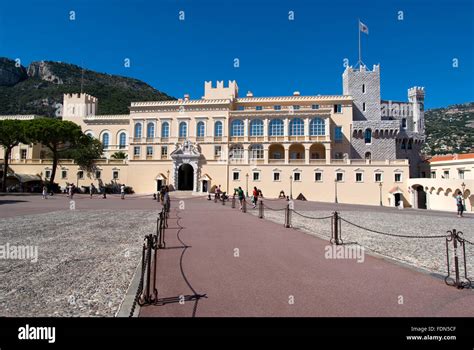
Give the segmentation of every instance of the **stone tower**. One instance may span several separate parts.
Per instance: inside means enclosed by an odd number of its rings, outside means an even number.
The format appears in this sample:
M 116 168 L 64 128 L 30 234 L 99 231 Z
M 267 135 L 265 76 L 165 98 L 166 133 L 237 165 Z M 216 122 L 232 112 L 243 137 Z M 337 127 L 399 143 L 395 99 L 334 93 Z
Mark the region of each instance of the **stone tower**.
M 98 99 L 92 96 L 85 93 L 73 93 L 69 94 L 63 94 L 63 109 L 62 116 L 63 120 L 67 120 L 72 121 L 78 123 L 85 117 L 91 115 L 95 115 L 97 111 L 98 103 Z
M 408 89 L 408 99 L 411 104 L 413 116 L 413 131 L 417 133 L 424 134 L 425 131 L 424 126 L 424 104 L 425 92 L 424 87 L 418 87 L 416 86 Z

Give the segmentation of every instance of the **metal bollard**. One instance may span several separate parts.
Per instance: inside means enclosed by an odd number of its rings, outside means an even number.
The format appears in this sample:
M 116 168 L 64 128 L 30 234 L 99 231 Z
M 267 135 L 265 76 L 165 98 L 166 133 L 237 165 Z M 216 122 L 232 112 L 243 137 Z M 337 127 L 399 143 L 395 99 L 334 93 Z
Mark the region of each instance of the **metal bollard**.
M 225 205 L 225 198 L 223 195 L 221 201 L 222 199 L 222 205 Z
M 259 217 L 261 220 L 264 216 L 263 210 L 264 212 L 263 204 L 263 200 L 260 199 L 259 202 Z
M 472 282 L 467 276 L 466 256 L 465 251 L 465 242 L 462 236 L 463 233 L 454 229 L 452 231 L 448 231 L 449 236 L 446 237 L 446 248 L 447 264 L 448 274 L 445 278 L 445 283 L 450 286 L 454 286 L 459 289 L 468 288 L 472 288 Z M 454 257 L 454 267 L 455 277 L 454 279 L 450 276 L 451 272 L 451 268 L 449 258 L 449 242 L 453 241 Z M 459 260 L 459 256 L 461 253 L 464 263 L 464 276 L 465 281 L 462 281 L 460 277 Z M 459 253 L 457 248 L 461 248 L 461 252 Z
M 339 215 L 337 211 L 335 211 L 331 220 L 331 229 L 332 229 L 330 242 L 331 244 L 342 245 L 343 243 L 342 239 L 341 238 L 341 230 L 340 219 Z
M 284 227 L 286 228 L 290 228 L 291 226 L 290 208 L 289 202 L 285 209 L 285 220 Z
M 217 194 L 215 194 L 214 201 L 214 203 L 217 203 Z
M 243 206 L 242 210 L 244 214 L 245 213 L 247 212 L 246 203 L 246 199 L 244 196 L 243 202 Z
M 231 207 L 234 208 L 235 208 L 236 204 L 236 200 L 235 195 L 233 195 L 232 200 L 232 202 Z

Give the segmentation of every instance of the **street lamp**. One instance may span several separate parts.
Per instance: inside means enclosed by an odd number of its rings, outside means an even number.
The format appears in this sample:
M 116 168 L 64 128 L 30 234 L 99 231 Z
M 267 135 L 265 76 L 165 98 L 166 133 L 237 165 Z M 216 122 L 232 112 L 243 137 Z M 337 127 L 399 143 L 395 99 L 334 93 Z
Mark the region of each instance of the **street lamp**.
M 293 177 L 291 174 L 289 178 L 290 178 L 290 199 L 293 199 L 292 194 L 292 185 Z
M 168 187 L 170 183 L 169 175 L 170 177 L 170 170 L 167 170 L 167 183 Z
M 247 172 L 246 177 L 246 197 L 248 197 L 248 183 L 249 175 Z
M 465 189 L 466 185 L 464 182 L 461 184 L 462 190 L 462 195 L 464 198 Z
M 382 182 L 379 183 L 380 200 L 380 206 L 383 206 L 382 199 Z
M 338 203 L 337 188 L 337 182 L 338 184 L 337 176 L 334 180 L 335 186 L 335 203 Z

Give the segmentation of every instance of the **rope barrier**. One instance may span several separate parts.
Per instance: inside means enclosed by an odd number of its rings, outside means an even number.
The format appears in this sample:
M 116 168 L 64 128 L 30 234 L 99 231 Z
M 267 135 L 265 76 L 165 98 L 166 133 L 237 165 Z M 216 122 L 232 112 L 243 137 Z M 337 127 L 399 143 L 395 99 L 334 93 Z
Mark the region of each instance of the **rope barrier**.
M 351 222 L 341 217 L 340 218 L 341 220 L 351 225 L 369 232 L 385 235 L 390 236 L 404 238 L 446 238 L 447 235 L 438 235 L 426 236 L 416 235 L 412 236 L 408 235 L 401 235 L 388 233 L 370 229 L 364 227 Z
M 320 220 L 323 219 L 329 219 L 333 217 L 333 215 L 324 217 L 312 217 L 304 215 L 300 213 L 293 209 L 292 210 L 293 212 L 298 215 L 305 218 L 312 219 Z
M 268 207 L 267 205 L 263 204 L 263 207 L 270 210 L 275 211 L 282 211 L 286 210 L 286 207 L 277 209 L 275 208 Z

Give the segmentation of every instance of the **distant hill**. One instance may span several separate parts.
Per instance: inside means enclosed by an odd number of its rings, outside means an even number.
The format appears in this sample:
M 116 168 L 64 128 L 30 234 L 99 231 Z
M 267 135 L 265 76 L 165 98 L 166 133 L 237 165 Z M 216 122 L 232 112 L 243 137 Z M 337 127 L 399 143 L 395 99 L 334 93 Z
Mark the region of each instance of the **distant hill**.
M 453 153 L 465 153 L 471 151 L 474 146 L 474 102 L 470 102 L 464 104 L 454 105 L 443 108 L 432 109 L 425 112 L 425 123 L 427 138 L 424 148 L 424 152 L 429 155 Z
M 84 69 L 76 65 L 58 62 L 45 61 L 33 62 L 26 68 L 22 66 L 16 68 L 15 61 L 6 58 L 0 58 L 0 115 L 9 114 L 35 114 L 49 116 L 55 116 L 56 104 L 62 103 L 63 93 L 76 93 L 81 91 L 81 83 L 83 79 L 83 92 L 99 98 L 98 114 L 125 114 L 129 112 L 128 108 L 131 101 L 149 101 L 170 100 L 175 99 L 137 79 L 101 73 Z

